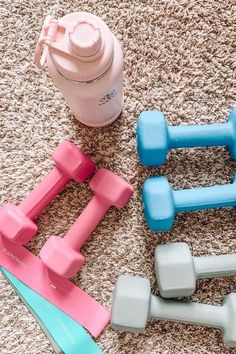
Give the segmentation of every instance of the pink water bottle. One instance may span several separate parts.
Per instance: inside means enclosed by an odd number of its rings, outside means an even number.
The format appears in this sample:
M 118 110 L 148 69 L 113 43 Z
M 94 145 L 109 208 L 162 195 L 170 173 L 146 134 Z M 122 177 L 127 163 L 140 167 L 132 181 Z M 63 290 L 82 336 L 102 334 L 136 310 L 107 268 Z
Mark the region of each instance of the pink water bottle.
M 38 68 L 42 68 L 47 64 L 49 73 L 54 83 L 62 93 L 67 102 L 77 119 L 88 126 L 97 127 L 101 127 L 111 123 L 121 114 L 123 103 L 123 57 L 121 47 L 119 42 L 106 25 L 99 17 L 85 12 L 77 12 L 69 14 L 58 20 L 50 16 L 45 19 L 38 43 L 36 47 L 34 60 Z

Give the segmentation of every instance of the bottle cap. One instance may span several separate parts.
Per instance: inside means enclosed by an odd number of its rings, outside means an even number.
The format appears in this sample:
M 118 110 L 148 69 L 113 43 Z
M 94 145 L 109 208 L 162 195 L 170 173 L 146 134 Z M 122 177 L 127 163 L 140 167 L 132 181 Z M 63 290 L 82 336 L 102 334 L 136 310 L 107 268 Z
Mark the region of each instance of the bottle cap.
M 103 47 L 102 38 L 100 28 L 96 24 L 96 23 L 86 19 L 80 18 L 69 33 L 69 44 L 72 51 L 83 61 L 92 61 L 101 55 Z
M 102 75 L 110 68 L 113 59 L 114 41 L 114 36 L 102 19 L 92 14 L 84 12 L 77 12 L 66 15 L 61 20 L 56 20 L 51 16 L 46 18 L 39 39 L 35 52 L 35 62 L 38 67 L 42 68 L 47 60 L 51 60 L 59 73 L 66 78 L 72 81 L 84 82 L 93 81 Z

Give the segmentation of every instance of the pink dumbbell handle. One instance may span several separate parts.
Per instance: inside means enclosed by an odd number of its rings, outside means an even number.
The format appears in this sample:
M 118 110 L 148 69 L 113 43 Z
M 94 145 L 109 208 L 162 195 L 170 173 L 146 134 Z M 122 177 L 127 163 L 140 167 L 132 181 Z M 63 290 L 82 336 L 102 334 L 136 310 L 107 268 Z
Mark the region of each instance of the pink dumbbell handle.
M 69 246 L 75 250 L 79 251 L 90 235 L 99 223 L 108 210 L 112 206 L 103 199 L 96 196 L 94 196 L 80 215 L 67 233 L 64 238 Z
M 27 216 L 33 221 L 41 212 L 56 196 L 61 190 L 65 188 L 66 184 L 70 181 L 70 178 L 62 174 L 58 169 L 59 168 L 54 167 L 53 169 L 33 191 L 20 203 L 19 207 L 23 213 Z

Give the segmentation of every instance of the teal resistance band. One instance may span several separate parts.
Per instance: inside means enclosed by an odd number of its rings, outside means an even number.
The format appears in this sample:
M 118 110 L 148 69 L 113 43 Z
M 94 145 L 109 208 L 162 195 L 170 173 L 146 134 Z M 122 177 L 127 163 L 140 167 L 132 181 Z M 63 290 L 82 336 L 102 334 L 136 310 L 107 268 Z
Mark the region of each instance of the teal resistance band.
M 25 285 L 4 268 L 0 267 L 1 272 L 10 283 L 36 319 L 48 337 L 57 354 L 65 353 L 63 354 L 102 354 L 101 350 L 82 326 L 68 316 L 63 312 Z

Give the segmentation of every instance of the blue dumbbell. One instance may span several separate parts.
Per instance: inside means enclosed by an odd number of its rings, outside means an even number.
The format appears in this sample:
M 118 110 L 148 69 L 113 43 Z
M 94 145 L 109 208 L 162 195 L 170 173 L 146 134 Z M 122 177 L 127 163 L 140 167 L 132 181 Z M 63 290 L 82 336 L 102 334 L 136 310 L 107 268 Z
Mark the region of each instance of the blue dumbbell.
M 173 226 L 175 214 L 178 212 L 183 212 L 232 206 L 236 206 L 236 173 L 232 184 L 211 186 L 211 187 L 189 189 L 173 191 L 166 177 L 161 176 L 148 178 L 144 183 L 142 196 L 143 198 L 144 212 L 147 223 L 150 229 L 154 231 L 163 231 L 170 230 Z
M 141 162 L 145 166 L 158 166 L 163 164 L 166 160 L 169 149 L 174 148 L 200 147 L 207 146 L 227 146 L 233 159 L 236 159 L 236 108 L 234 108 L 229 115 L 228 122 L 220 124 L 202 125 L 190 125 L 168 126 L 163 115 L 160 111 L 145 111 L 140 114 L 137 125 L 137 144 L 138 152 Z

